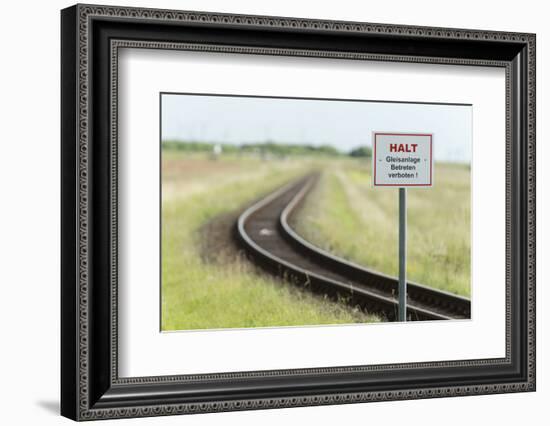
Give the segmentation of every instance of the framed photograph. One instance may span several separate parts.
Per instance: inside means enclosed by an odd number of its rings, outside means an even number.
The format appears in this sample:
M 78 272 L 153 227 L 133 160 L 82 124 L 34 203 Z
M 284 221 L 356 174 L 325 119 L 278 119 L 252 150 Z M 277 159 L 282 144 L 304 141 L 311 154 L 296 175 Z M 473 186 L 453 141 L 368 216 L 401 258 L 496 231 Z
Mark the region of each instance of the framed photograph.
M 76 5 L 61 11 L 62 85 L 62 275 L 61 290 L 62 342 L 61 413 L 73 420 L 86 420 L 515 392 L 535 390 L 535 35 L 531 34 L 86 5 Z

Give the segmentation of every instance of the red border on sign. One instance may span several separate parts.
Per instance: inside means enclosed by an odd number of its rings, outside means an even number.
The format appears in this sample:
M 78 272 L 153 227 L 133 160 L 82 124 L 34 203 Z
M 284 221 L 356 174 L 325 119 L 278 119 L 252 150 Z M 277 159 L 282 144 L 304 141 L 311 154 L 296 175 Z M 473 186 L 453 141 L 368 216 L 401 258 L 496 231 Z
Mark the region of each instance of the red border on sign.
M 425 187 L 432 186 L 433 164 L 433 134 L 421 133 L 396 133 L 374 132 L 373 151 L 374 166 L 373 175 L 373 185 L 376 186 L 406 187 Z M 378 135 L 393 136 L 430 136 L 430 175 L 429 184 L 376 184 L 376 144 Z

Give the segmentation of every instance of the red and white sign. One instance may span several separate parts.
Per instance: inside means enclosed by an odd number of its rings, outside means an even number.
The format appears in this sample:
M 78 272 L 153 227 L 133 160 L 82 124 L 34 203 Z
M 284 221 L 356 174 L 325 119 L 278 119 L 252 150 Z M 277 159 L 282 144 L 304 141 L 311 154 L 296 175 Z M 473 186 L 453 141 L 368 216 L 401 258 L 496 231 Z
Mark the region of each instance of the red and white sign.
M 373 186 L 412 187 L 428 187 L 433 185 L 433 134 L 373 132 Z

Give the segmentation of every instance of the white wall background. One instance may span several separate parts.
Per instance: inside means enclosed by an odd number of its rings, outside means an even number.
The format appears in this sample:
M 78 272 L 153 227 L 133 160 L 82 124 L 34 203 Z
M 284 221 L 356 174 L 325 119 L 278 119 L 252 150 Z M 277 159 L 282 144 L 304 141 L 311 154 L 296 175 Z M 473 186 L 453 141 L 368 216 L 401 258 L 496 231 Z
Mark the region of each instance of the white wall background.
M 59 392 L 59 171 L 59 10 L 73 3 L 66 1 L 52 0 L 47 2 L 27 1 L 5 3 L 2 7 L 0 85 L 0 201 L 0 328 L 0 394 L 2 423 L 7 425 L 26 424 L 69 424 L 68 420 L 58 416 Z M 550 360 L 548 348 L 550 340 L 550 293 L 547 288 L 550 276 L 549 218 L 550 214 L 550 170 L 543 167 L 544 158 L 550 155 L 548 123 L 543 119 L 550 114 L 548 83 L 550 71 L 550 30 L 543 2 L 534 0 L 514 1 L 507 0 L 446 2 L 425 0 L 373 2 L 345 0 L 334 2 L 283 0 L 254 1 L 250 0 L 158 0 L 106 1 L 102 4 L 119 4 L 137 6 L 391 23 L 532 32 L 537 32 L 538 162 L 538 358 L 538 391 L 534 393 L 413 401 L 201 415 L 196 416 L 108 421 L 102 424 L 137 424 L 239 425 L 316 423 L 322 425 L 358 422 L 365 424 L 398 424 L 406 421 L 408 425 L 465 425 L 486 422 L 502 425 L 545 424 L 549 416 L 547 405 L 550 400 Z

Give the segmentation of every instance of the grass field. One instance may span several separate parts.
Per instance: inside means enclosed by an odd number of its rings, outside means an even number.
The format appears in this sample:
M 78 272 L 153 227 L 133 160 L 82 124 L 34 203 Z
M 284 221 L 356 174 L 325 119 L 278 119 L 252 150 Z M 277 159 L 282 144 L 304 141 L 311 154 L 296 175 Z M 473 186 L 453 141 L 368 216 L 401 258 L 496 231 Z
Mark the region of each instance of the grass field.
M 398 191 L 391 188 L 372 188 L 370 163 L 347 160 L 332 163 L 323 174 L 320 181 L 297 216 L 294 226 L 301 235 L 321 248 L 365 266 L 394 276 L 398 275 Z M 470 171 L 468 165 L 436 164 L 434 173 L 435 179 L 433 189 L 408 189 L 408 252 L 407 267 L 408 279 L 465 296 L 470 296 Z
M 368 316 L 353 308 L 321 298 L 257 271 L 245 258 L 235 255 L 235 249 L 217 240 L 214 249 L 206 247 L 214 256 L 205 256 L 205 226 L 225 217 L 229 227 L 239 212 L 259 197 L 314 168 L 324 170 L 320 180 L 293 221 L 293 225 L 301 235 L 318 246 L 335 254 L 384 273 L 397 275 L 397 190 L 384 188 L 372 189 L 369 161 L 348 158 L 306 157 L 290 160 L 263 160 L 253 156 L 225 155 L 215 161 L 206 153 L 189 153 L 163 150 L 162 172 L 162 330 L 177 330 L 335 324 L 379 321 L 375 316 Z M 470 174 L 468 166 L 437 164 L 435 168 L 435 186 L 430 189 L 412 189 L 408 191 L 408 276 L 411 280 L 466 296 L 470 295 Z
M 277 160 L 263 161 L 255 157 L 237 156 L 223 156 L 215 161 L 206 154 L 193 154 L 163 150 L 162 171 L 162 330 L 176 330 L 333 324 L 377 321 L 376 317 L 370 316 L 346 306 L 312 295 L 293 286 L 259 273 L 244 259 L 224 252 L 223 245 L 215 251 L 215 261 L 205 258 L 202 245 L 203 237 L 201 230 L 215 218 L 240 210 L 257 198 L 319 164 L 319 160 Z

